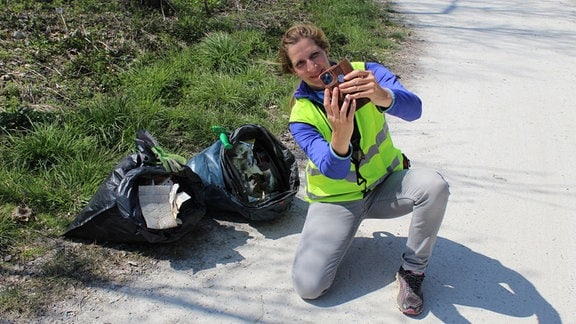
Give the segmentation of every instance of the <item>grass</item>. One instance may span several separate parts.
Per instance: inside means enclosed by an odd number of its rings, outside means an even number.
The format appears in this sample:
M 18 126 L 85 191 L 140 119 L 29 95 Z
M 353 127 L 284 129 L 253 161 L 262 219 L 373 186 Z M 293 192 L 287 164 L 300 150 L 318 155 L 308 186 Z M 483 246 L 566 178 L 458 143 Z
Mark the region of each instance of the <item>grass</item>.
M 116 281 L 105 269 L 119 257 L 115 253 L 96 245 L 67 246 L 60 236 L 79 211 L 83 208 L 117 162 L 135 151 L 134 138 L 137 130 L 148 129 L 168 151 L 188 157 L 212 144 L 217 139 L 210 129 L 211 124 L 233 129 L 245 123 L 260 123 L 278 135 L 287 131 L 288 101 L 296 82 L 293 77 L 281 75 L 275 62 L 278 43 L 284 30 L 296 22 L 312 22 L 324 28 L 333 45 L 331 55 L 335 60 L 345 56 L 358 60 L 385 61 L 407 34 L 404 29 L 390 22 L 386 4 L 369 0 L 255 1 L 205 1 L 173 0 L 162 9 L 143 5 L 145 1 L 130 0 L 105 2 L 93 0 L 65 1 L 1 1 L 3 9 L 0 13 L 0 28 L 9 31 L 0 35 L 0 156 L 0 318 L 25 320 L 41 315 L 49 306 L 53 296 L 65 295 L 67 286 L 81 287 L 91 281 Z M 12 213 L 17 206 L 27 206 L 33 210 L 33 217 L 27 222 L 15 222 Z M 14 37 L 16 31 L 25 37 Z

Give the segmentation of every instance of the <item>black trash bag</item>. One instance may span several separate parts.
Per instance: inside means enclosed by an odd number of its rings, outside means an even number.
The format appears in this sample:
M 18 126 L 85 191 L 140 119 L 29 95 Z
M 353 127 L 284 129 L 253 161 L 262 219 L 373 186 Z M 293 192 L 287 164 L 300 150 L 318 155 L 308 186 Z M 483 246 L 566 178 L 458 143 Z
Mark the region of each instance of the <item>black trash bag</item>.
M 220 140 L 191 158 L 187 164 L 190 168 L 202 178 L 205 186 L 205 198 L 208 214 L 215 214 L 225 212 L 237 213 L 250 220 L 261 221 L 274 219 L 282 215 L 291 205 L 299 187 L 299 176 L 297 163 L 295 157 L 291 151 L 263 126 L 254 124 L 247 124 L 238 128 L 228 135 L 229 147 Z
M 70 225 L 64 235 L 65 237 L 87 239 L 102 242 L 131 243 L 145 242 L 150 243 L 165 243 L 174 242 L 190 232 L 195 226 L 206 214 L 206 206 L 204 202 L 203 180 L 186 165 L 166 169 L 153 152 L 151 146 L 157 145 L 149 133 L 140 131 L 137 136 L 136 143 L 139 153 L 127 156 L 117 164 L 112 172 L 101 185 L 86 207 L 81 211 Z M 143 214 L 139 193 L 141 185 L 149 187 L 154 184 L 161 184 L 173 187 L 173 193 L 182 201 L 175 218 L 168 218 L 171 223 L 167 225 L 163 223 L 152 226 L 149 217 L 147 221 Z

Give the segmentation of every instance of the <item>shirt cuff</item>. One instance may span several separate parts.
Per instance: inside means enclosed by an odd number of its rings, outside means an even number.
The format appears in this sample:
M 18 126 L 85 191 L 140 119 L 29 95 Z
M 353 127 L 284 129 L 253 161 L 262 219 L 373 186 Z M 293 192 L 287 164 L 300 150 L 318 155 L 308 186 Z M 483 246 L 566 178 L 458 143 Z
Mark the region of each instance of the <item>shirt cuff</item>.
M 393 107 L 395 103 L 395 98 L 396 100 L 395 94 L 392 90 L 388 88 L 384 88 L 384 90 L 388 92 L 392 98 L 392 101 L 389 107 L 387 107 L 377 106 L 378 110 L 383 113 L 387 111 Z
M 350 158 L 351 158 L 352 152 L 352 144 L 350 144 L 349 147 L 349 152 L 346 156 L 342 156 L 335 152 L 333 149 L 331 145 L 329 145 L 330 151 L 333 156 L 340 160 L 346 160 Z

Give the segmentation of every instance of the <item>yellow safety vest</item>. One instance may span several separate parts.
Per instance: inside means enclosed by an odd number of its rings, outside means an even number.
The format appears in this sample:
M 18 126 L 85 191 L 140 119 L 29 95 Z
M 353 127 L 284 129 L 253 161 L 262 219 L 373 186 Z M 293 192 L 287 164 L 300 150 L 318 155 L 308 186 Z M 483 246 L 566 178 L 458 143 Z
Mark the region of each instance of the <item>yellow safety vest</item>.
M 355 113 L 356 124 L 361 135 L 357 163 L 352 163 L 348 175 L 343 179 L 332 179 L 324 176 L 310 159 L 306 167 L 306 200 L 312 202 L 316 201 L 323 202 L 341 202 L 362 199 L 365 193 L 380 183 L 391 173 L 403 169 L 403 156 L 401 151 L 397 148 L 393 144 L 385 117 L 371 101 Z M 326 141 L 331 142 L 332 131 L 325 112 L 308 99 L 295 99 L 289 122 L 299 122 L 312 125 L 319 131 Z M 364 62 L 352 62 L 354 69 L 364 69 Z

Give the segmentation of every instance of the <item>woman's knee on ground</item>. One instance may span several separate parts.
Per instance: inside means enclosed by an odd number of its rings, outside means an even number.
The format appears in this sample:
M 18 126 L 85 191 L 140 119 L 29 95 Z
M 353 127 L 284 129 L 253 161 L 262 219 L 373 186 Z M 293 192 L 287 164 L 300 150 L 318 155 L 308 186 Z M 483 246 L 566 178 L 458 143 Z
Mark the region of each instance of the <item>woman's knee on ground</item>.
M 294 289 L 299 296 L 304 299 L 315 299 L 323 295 L 328 289 L 332 282 L 324 278 L 320 277 L 311 275 L 303 274 L 298 274 L 293 270 L 292 276 L 292 280 Z

